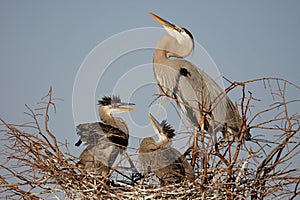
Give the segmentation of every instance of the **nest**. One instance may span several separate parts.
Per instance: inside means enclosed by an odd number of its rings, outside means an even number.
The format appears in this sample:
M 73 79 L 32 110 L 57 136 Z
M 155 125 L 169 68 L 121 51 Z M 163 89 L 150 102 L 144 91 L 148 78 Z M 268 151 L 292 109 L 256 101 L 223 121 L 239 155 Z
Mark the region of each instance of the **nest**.
M 55 102 L 60 99 L 53 98 L 51 89 L 38 105 L 44 105 L 36 110 L 26 106 L 28 115 L 34 120 L 30 123 L 17 125 L 7 122 L 0 118 L 3 127 L 1 136 L 6 142 L 2 152 L 6 159 L 1 165 L 0 188 L 1 198 L 14 199 L 143 199 L 256 199 L 286 198 L 294 199 L 299 195 L 300 169 L 294 163 L 300 151 L 299 125 L 299 115 L 293 109 L 296 103 L 299 108 L 299 99 L 288 99 L 289 91 L 299 94 L 299 87 L 285 80 L 269 78 L 253 80 L 240 83 L 234 82 L 227 88 L 226 92 L 236 88 L 241 88 L 242 97 L 239 105 L 245 128 L 241 130 L 241 137 L 219 141 L 213 145 L 208 154 L 201 154 L 200 150 L 194 166 L 196 178 L 193 182 L 186 181 L 162 187 L 156 182 L 154 176 L 144 178 L 131 167 L 119 169 L 119 165 L 113 169 L 111 173 L 118 173 L 118 176 L 103 177 L 84 171 L 76 166 L 77 158 L 69 152 L 67 143 L 60 143 L 49 129 L 49 109 L 56 109 Z M 268 107 L 260 108 L 256 112 L 254 106 L 259 104 L 261 100 L 255 97 L 252 92 L 247 92 L 247 87 L 261 82 L 273 99 Z M 259 139 L 254 136 L 250 140 L 255 146 L 249 148 L 243 138 L 249 129 L 258 130 L 269 136 L 272 140 Z M 271 114 L 272 118 L 266 119 L 262 117 L 267 114 Z M 133 156 L 128 154 L 124 159 Z

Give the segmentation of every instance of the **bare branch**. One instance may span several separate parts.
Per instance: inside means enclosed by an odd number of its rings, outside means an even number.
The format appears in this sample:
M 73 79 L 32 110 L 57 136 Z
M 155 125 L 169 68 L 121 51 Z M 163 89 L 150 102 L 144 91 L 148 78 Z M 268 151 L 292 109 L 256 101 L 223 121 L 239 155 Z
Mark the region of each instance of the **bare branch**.
M 179 148 L 188 149 L 190 143 L 194 143 L 194 149 L 189 148 L 185 155 L 189 156 L 190 150 L 195 156 L 191 158 L 195 164 L 196 181 L 190 182 L 183 182 L 162 187 L 156 182 L 154 176 L 144 177 L 138 170 L 137 152 L 138 146 L 127 148 L 134 153 L 125 153 L 111 171 L 111 176 L 105 178 L 76 167 L 77 159 L 69 150 L 67 141 L 60 143 L 56 138 L 57 133 L 52 133 L 49 124 L 51 112 L 57 110 L 56 101 L 61 99 L 53 97 L 52 88 L 42 99 L 37 108 L 33 109 L 26 105 L 26 115 L 30 117 L 30 122 L 21 124 L 9 123 L 0 118 L 1 136 L 5 143 L 1 150 L 2 154 L 5 158 L 0 168 L 3 173 L 0 176 L 0 189 L 1 197 L 12 199 L 104 199 L 219 199 L 250 199 L 275 198 L 296 199 L 300 194 L 300 169 L 295 163 L 300 153 L 300 115 L 295 108 L 299 108 L 300 98 L 293 99 L 289 96 L 290 92 L 299 95 L 300 87 L 290 82 L 280 78 L 260 78 L 242 82 L 228 81 L 230 86 L 211 103 L 210 110 L 200 110 L 208 115 L 218 104 L 222 98 L 233 90 L 239 93 L 240 99 L 236 100 L 242 123 L 238 134 L 231 137 L 221 136 L 214 129 L 209 132 L 196 130 L 192 135 L 191 126 L 187 126 L 181 130 L 184 137 L 188 137 L 192 140 L 185 146 Z M 182 103 L 164 93 L 157 96 L 168 98 L 171 102 Z M 250 142 L 243 139 L 249 129 L 252 135 Z M 260 94 L 256 92 L 258 86 L 267 92 Z M 147 185 L 142 184 L 142 179 L 146 179 Z M 228 130 L 225 125 L 224 130 Z

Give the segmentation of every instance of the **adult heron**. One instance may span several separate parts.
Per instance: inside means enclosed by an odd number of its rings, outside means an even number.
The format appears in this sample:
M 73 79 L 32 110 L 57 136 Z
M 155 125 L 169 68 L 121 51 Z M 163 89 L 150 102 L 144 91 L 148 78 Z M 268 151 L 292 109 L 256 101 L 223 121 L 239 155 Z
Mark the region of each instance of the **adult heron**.
M 154 72 L 157 83 L 163 94 L 176 100 L 177 104 L 181 111 L 193 125 L 194 129 L 207 130 L 212 130 L 215 132 L 222 131 L 224 135 L 235 135 L 241 131 L 239 131 L 242 124 L 242 120 L 236 107 L 226 94 L 212 78 L 202 70 L 198 68 L 190 62 L 183 59 L 191 53 L 194 47 L 194 40 L 192 34 L 186 29 L 173 24 L 163 19 L 152 13 L 149 14 L 164 27 L 168 34 L 167 34 L 160 39 L 154 52 L 153 60 L 154 64 Z M 246 135 L 245 139 L 250 139 L 251 135 Z
M 184 155 L 182 155 L 175 148 L 171 147 L 172 139 L 175 135 L 174 130 L 165 120 L 160 123 L 150 114 L 149 117 L 152 125 L 155 132 L 158 137 L 158 141 L 155 141 L 153 138 L 149 137 L 143 139 L 140 145 L 138 158 L 143 172 L 147 176 L 151 171 L 156 175 L 160 182 L 161 186 L 164 186 L 169 184 L 181 182 L 185 180 L 192 181 L 194 180 L 194 172 L 191 166 L 187 161 Z
M 128 128 L 125 122 L 122 118 L 117 117 L 113 117 L 113 114 L 117 114 L 125 112 L 133 111 L 135 109 L 128 107 L 123 107 L 134 105 L 133 103 L 127 103 L 121 102 L 120 98 L 116 96 L 105 96 L 99 101 L 99 112 L 100 118 L 102 122 L 89 123 L 81 124 L 77 126 L 77 133 L 80 137 L 79 141 L 74 145 L 79 146 L 83 141 L 87 145 L 86 149 L 82 153 L 80 156 L 80 161 L 78 162 L 78 166 L 87 170 L 103 176 L 103 177 L 107 177 L 111 168 L 117 157 L 119 153 L 123 152 L 127 148 L 129 136 Z

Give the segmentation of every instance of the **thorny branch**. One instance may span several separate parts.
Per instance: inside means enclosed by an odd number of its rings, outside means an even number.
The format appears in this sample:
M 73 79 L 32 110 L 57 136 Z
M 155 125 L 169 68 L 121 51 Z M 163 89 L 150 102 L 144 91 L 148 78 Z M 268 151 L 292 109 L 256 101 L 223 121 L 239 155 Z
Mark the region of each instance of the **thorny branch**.
M 147 185 L 139 184 L 140 178 L 133 175 L 138 173 L 139 168 L 135 159 L 136 155 L 125 154 L 125 156 L 112 171 L 122 176 L 124 180 L 116 179 L 114 175 L 110 178 L 103 178 L 91 173 L 87 173 L 75 165 L 77 159 L 68 150 L 67 143 L 59 143 L 56 138 L 59 133 L 52 133 L 49 126 L 50 114 L 52 109 L 56 110 L 55 101 L 60 99 L 53 98 L 52 87 L 39 104 L 43 106 L 33 110 L 26 104 L 27 114 L 32 118 L 33 122 L 17 125 L 0 118 L 3 128 L 0 132 L 5 145 L 1 151 L 6 158 L 0 165 L 1 172 L 0 179 L 0 196 L 11 199 L 45 199 L 49 198 L 66 199 L 102 199 L 106 198 L 115 199 L 201 199 L 262 199 L 281 198 L 296 199 L 300 194 L 300 168 L 295 164 L 300 153 L 300 116 L 296 109 L 299 108 L 300 97 L 291 98 L 289 94 L 299 94 L 300 87 L 283 79 L 277 78 L 263 78 L 242 82 L 230 82 L 229 86 L 211 105 L 212 110 L 222 98 L 233 91 L 239 91 L 240 99 L 236 101 L 243 123 L 239 134 L 229 138 L 217 137 L 213 140 L 209 139 L 210 136 L 206 133 L 194 134 L 200 138 L 195 138 L 200 145 L 195 145 L 194 151 L 200 157 L 195 159 L 196 165 L 195 172 L 198 178 L 193 182 L 187 182 L 161 187 L 152 180 L 147 180 Z M 262 95 L 253 90 L 254 86 L 261 86 L 267 91 Z M 250 130 L 252 137 L 249 142 L 244 140 L 245 133 Z M 130 167 L 121 167 L 127 158 L 131 158 Z M 176 100 L 165 93 L 159 95 Z M 205 163 L 200 162 L 203 157 L 205 158 Z M 188 144 L 185 149 L 192 145 Z M 186 132 L 191 130 L 182 130 Z

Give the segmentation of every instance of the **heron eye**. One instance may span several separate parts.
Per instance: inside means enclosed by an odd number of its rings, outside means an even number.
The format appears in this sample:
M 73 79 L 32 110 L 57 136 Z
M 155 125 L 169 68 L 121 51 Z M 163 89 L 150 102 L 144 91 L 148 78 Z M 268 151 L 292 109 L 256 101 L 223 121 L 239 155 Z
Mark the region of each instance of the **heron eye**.
M 185 68 L 181 68 L 180 70 L 180 74 L 186 77 L 189 75 L 190 77 L 191 75 L 191 73 Z

